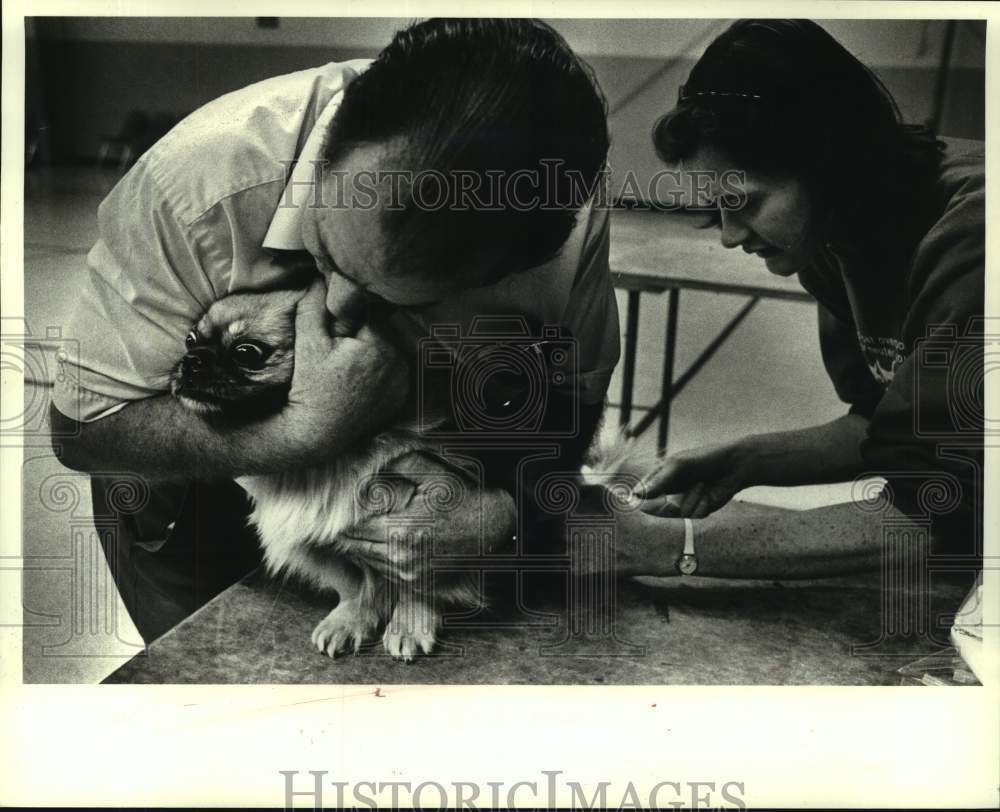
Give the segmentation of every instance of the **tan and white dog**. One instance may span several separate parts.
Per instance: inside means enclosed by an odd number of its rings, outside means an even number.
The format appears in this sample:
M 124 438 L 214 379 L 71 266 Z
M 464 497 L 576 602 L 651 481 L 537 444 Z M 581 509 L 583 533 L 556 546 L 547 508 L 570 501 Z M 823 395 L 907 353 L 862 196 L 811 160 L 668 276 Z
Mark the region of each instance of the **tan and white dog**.
M 320 590 L 337 592 L 340 602 L 315 628 L 311 639 L 319 650 L 331 656 L 350 649 L 356 651 L 384 625 L 383 643 L 389 655 L 406 660 L 434 649 L 442 604 L 475 607 L 483 603 L 478 576 L 442 573 L 431 586 L 402 582 L 382 559 L 367 554 L 367 544 L 352 538 L 350 531 L 381 512 L 380 502 L 365 490 L 383 471 L 412 454 L 433 453 L 437 446 L 421 437 L 413 425 L 402 424 L 382 432 L 322 466 L 238 478 L 254 503 L 250 521 L 258 531 L 269 573 L 295 575 Z M 295 308 L 304 291 L 282 290 L 272 292 L 231 294 L 213 303 L 188 334 L 185 353 L 171 374 L 171 392 L 182 404 L 209 420 L 225 422 L 250 419 L 281 407 L 287 396 L 293 372 Z
M 378 476 L 418 454 L 437 459 L 438 444 L 421 436 L 414 424 L 401 423 L 381 432 L 322 466 L 237 479 L 253 499 L 250 521 L 258 531 L 269 572 L 297 576 L 320 590 L 338 592 L 339 604 L 313 629 L 312 640 L 317 648 L 331 657 L 347 649 L 356 651 L 384 625 L 383 644 L 389 655 L 406 660 L 433 651 L 443 606 L 477 607 L 484 604 L 479 574 L 439 573 L 431 585 L 403 581 L 383 557 L 371 556 L 369 542 L 354 537 L 352 531 L 385 509 L 366 489 Z M 216 301 L 192 328 L 186 339 L 186 352 L 171 373 L 171 391 L 181 404 L 210 420 L 226 422 L 250 419 L 278 410 L 286 401 L 293 375 L 295 308 L 304 290 L 280 290 L 271 292 L 235 293 Z M 582 477 L 598 484 L 603 476 L 624 472 L 641 476 L 652 462 L 638 457 L 633 442 L 606 434 L 594 444 Z M 442 475 L 445 488 L 478 488 L 477 483 L 458 470 Z

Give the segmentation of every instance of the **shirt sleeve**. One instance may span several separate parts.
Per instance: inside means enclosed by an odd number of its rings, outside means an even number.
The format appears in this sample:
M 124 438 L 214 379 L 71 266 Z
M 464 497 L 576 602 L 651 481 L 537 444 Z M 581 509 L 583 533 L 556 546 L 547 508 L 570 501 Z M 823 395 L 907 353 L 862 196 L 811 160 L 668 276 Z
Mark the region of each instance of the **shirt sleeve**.
M 618 309 L 609 265 L 610 221 L 608 207 L 595 204 L 590 213 L 590 219 L 577 273 L 567 306 L 564 322 L 577 342 L 578 356 L 582 361 L 578 377 L 581 402 L 589 404 L 603 403 L 614 370 L 620 356 L 620 333 Z
M 87 267 L 74 311 L 64 334 L 67 347 L 53 393 L 54 406 L 64 415 L 85 423 L 107 416 L 132 401 L 168 391 L 170 370 L 183 352 L 183 339 L 191 324 L 215 298 L 213 288 L 203 268 L 201 247 L 193 231 L 182 223 L 155 182 L 142 159 L 105 198 L 98 211 L 99 239 L 87 256 Z
M 912 347 L 871 416 L 869 435 L 860 448 L 866 462 L 885 477 L 894 506 L 912 516 L 929 519 L 948 548 L 974 553 L 982 516 L 984 309 L 984 197 L 972 197 L 948 212 L 918 246 L 909 283 L 911 303 L 903 330 L 906 343 Z

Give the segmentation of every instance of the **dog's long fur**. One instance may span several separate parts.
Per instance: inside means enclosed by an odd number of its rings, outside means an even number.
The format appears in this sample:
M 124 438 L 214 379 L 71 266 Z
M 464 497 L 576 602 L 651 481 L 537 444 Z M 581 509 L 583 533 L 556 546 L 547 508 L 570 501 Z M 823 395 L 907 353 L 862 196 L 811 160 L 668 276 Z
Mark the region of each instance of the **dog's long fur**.
M 445 604 L 470 608 L 484 605 L 479 576 L 440 573 L 430 586 L 404 582 L 385 561 L 369 555 L 352 533 L 377 513 L 374 506 L 365 503 L 360 487 L 410 453 L 435 457 L 438 446 L 422 436 L 413 425 L 399 424 L 320 467 L 298 469 L 267 476 L 246 476 L 238 480 L 253 499 L 251 521 L 259 533 L 268 572 L 298 577 L 320 590 L 338 592 L 340 602 L 316 627 L 311 638 L 319 650 L 332 656 L 351 647 L 356 651 L 384 625 L 383 645 L 392 656 L 408 660 L 420 652 L 432 652 L 440 621 L 439 607 Z M 260 416 L 262 410 L 284 404 L 292 378 L 295 306 L 303 292 L 282 290 L 268 293 L 237 293 L 216 301 L 191 329 L 186 357 L 199 356 L 197 371 L 181 360 L 171 375 L 171 390 L 181 403 L 208 420 L 231 421 Z M 625 472 L 640 475 L 650 466 L 638 460 L 633 442 L 619 439 L 596 441 L 584 470 L 584 479 Z M 270 350 L 257 369 L 240 369 L 230 349 L 246 342 L 258 342 Z
M 312 642 L 331 656 L 352 645 L 356 651 L 383 623 L 387 626 L 383 641 L 390 654 L 408 660 L 419 651 L 431 653 L 439 624 L 438 603 L 475 607 L 484 603 L 477 577 L 442 574 L 431 586 L 433 594 L 395 578 L 392 567 L 367 553 L 349 532 L 376 514 L 359 496 L 359 486 L 390 467 L 393 462 L 412 453 L 432 454 L 437 446 L 422 438 L 413 426 L 400 425 L 377 435 L 362 446 L 343 453 L 322 467 L 291 470 L 273 475 L 240 477 L 239 481 L 253 499 L 251 522 L 259 532 L 268 572 L 296 576 L 322 590 L 338 592 L 341 602 L 315 629 Z M 193 328 L 188 350 L 210 360 L 201 364 L 196 375 L 186 370 L 183 358 L 172 374 L 172 391 L 184 405 L 210 420 L 241 419 L 240 406 L 255 400 L 270 401 L 274 391 L 286 393 L 291 380 L 294 338 L 294 309 L 301 292 L 278 291 L 271 293 L 239 293 L 217 300 Z M 242 371 L 226 356 L 230 348 L 253 339 L 273 348 L 262 369 Z

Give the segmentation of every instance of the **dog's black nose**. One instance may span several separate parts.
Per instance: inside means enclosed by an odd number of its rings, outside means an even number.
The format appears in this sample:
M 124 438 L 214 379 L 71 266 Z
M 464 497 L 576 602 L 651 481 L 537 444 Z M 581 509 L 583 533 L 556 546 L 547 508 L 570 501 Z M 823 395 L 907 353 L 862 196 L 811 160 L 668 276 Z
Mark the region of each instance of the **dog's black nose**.
M 210 352 L 203 348 L 198 348 L 185 354 L 182 359 L 182 368 L 185 374 L 191 374 L 199 372 L 206 366 Z

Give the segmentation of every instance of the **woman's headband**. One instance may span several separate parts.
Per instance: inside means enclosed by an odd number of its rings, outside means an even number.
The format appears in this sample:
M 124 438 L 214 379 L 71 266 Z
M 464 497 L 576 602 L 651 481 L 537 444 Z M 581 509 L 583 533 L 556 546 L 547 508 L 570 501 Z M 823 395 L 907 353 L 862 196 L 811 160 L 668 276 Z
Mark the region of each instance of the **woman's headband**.
M 682 102 L 697 97 L 713 98 L 728 97 L 742 98 L 753 100 L 760 100 L 764 97 L 758 94 L 735 91 L 711 90 L 702 90 L 688 91 L 686 85 L 681 85 L 679 89 L 678 98 L 678 102 Z

